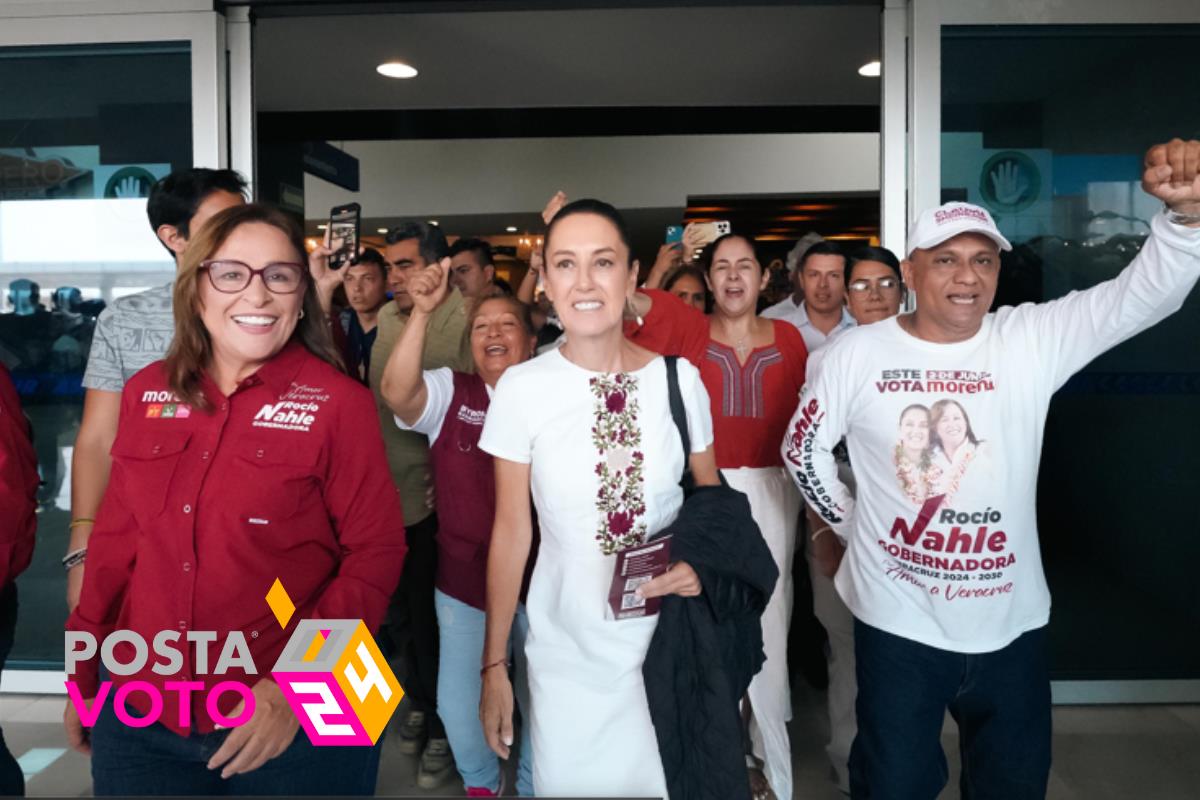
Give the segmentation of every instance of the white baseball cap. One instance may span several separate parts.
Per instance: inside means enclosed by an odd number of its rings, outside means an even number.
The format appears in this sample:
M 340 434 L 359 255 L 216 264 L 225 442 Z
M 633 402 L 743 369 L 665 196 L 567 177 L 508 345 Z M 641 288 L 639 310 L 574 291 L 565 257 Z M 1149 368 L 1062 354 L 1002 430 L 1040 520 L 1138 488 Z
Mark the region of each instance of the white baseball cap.
M 978 233 L 992 239 L 1002 251 L 1011 251 L 1012 247 L 1008 240 L 1000 233 L 992 217 L 986 209 L 965 202 L 950 202 L 935 208 L 925 210 L 912 225 L 908 238 L 909 256 L 914 250 L 932 248 L 962 233 Z

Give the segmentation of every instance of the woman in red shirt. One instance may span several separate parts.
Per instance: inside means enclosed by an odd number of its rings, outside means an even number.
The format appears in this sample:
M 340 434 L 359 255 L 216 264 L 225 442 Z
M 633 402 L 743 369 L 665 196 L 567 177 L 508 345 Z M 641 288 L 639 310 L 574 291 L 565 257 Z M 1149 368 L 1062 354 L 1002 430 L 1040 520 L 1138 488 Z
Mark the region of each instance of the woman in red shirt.
M 17 391 L 4 364 L 0 362 L 0 674 L 13 644 L 19 604 L 16 578 L 29 566 L 33 552 L 37 518 L 37 492 L 39 485 L 37 458 L 34 450 L 29 422 L 22 412 Z M 21 768 L 9 750 L 0 731 L 0 796 L 24 796 L 25 786 Z
M 710 399 L 717 465 L 730 486 L 746 494 L 754 517 L 779 567 L 780 579 L 761 619 L 767 661 L 748 690 L 751 715 L 750 733 L 755 757 L 763 761 L 766 780 L 778 798 L 792 797 L 791 754 L 786 724 L 791 707 L 787 665 L 787 641 L 792 602 L 792 571 L 800 498 L 783 467 L 779 447 L 804 383 L 807 352 L 798 330 L 788 323 L 757 316 L 757 297 L 771 279 L 757 255 L 753 240 L 737 234 L 726 234 L 714 242 L 705 277 L 714 299 L 713 313 L 708 318 L 667 291 L 643 290 L 633 304 L 642 321 L 629 337 L 635 342 L 660 353 L 682 355 L 698 367 Z M 755 795 L 763 797 L 762 775 L 756 775 Z
M 89 735 L 71 701 L 63 718 L 72 747 L 91 753 L 95 795 L 373 794 L 380 746 L 313 746 L 298 730 L 298 719 L 269 673 L 300 619 L 362 620 L 371 631 L 378 629 L 402 568 L 405 544 L 399 499 L 389 474 L 370 390 L 343 373 L 305 263 L 302 233 L 287 215 L 264 205 L 244 205 L 219 213 L 192 238 L 174 285 L 175 336 L 167 357 L 134 375 L 123 392 L 112 474 L 89 544 L 82 598 L 66 627 L 101 644 L 112 631 L 131 631 L 155 646 L 147 659 L 118 644 L 115 662 L 136 665 L 130 670 L 109 668 L 113 692 L 101 693 L 98 658 L 89 658 L 70 677 L 91 714 L 103 703 Z M 135 682 L 152 687 L 129 692 L 124 704 L 157 721 L 131 726 L 122 722 L 114 708 L 121 686 Z M 278 617 L 265 599 L 278 578 L 295 609 Z M 235 717 L 251 704 L 238 695 L 253 697 L 253 715 L 243 724 L 224 731 L 216 719 Z M 222 681 L 242 684 L 246 689 L 217 695 L 215 715 L 206 702 L 209 692 Z M 175 639 L 176 661 L 165 661 L 156 653 L 159 635 Z M 225 648 L 240 637 L 248 647 L 249 659 L 225 659 Z M 175 693 L 167 683 L 192 682 L 196 691 Z

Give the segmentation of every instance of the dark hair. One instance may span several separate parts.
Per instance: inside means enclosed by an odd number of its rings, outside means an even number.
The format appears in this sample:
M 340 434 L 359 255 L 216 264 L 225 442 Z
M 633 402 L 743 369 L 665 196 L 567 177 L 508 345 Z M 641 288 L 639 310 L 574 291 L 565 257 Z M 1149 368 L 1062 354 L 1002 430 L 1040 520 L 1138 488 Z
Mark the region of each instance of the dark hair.
M 851 281 L 851 275 L 856 264 L 862 261 L 872 261 L 882 263 L 889 267 L 895 274 L 898 279 L 902 279 L 899 261 L 891 251 L 883 247 L 869 246 L 862 246 L 847 255 L 847 266 L 844 272 L 845 282 L 848 288 Z
M 174 337 L 166 355 L 164 368 L 168 377 L 168 387 L 184 402 L 206 411 L 211 408 L 211 402 L 203 391 L 201 377 L 212 357 L 212 337 L 203 323 L 200 306 L 200 282 L 207 279 L 202 275 L 203 262 L 211 257 L 237 228 L 247 223 L 261 223 L 274 227 L 286 235 L 300 262 L 306 258 L 303 233 L 296 221 L 287 213 L 266 204 L 252 203 L 228 208 L 217 214 L 200 230 L 180 259 L 179 272 L 173 288 Z M 291 341 L 299 341 L 311 354 L 344 372 L 340 353 L 335 347 L 313 282 L 305 271 L 302 283 L 301 315 L 291 336 Z
M 845 266 L 848 267 L 849 263 L 846 253 L 836 242 L 825 240 L 812 245 L 804 254 L 799 261 L 797 265 L 797 271 L 802 271 L 806 263 L 811 257 L 819 255 L 830 255 L 842 257 Z
M 385 280 L 387 276 L 387 264 L 382 254 L 376 249 L 369 247 L 365 247 L 358 257 L 354 265 L 368 264 L 376 266 L 382 274 Z
M 940 437 L 936 431 L 937 426 L 947 407 L 951 405 L 957 407 L 963 417 L 966 428 L 966 439 L 977 446 L 981 441 L 974 433 L 966 410 L 960 402 L 946 397 L 934 403 L 930 409 L 930 445 L 945 450 Z
M 728 240 L 735 239 L 739 239 L 750 245 L 755 262 L 759 264 L 760 273 L 764 268 L 760 256 L 757 242 L 751 237 L 735 232 L 730 232 L 719 237 L 709 246 L 705 250 L 703 257 L 704 272 L 707 273 L 711 271 L 711 267 L 716 253 L 721 244 Z
M 549 243 L 551 235 L 555 227 L 563 218 L 578 214 L 591 214 L 599 216 L 605 219 L 615 227 L 621 241 L 630 252 L 630 259 L 632 264 L 632 250 L 631 241 L 626 223 L 619 211 L 611 205 L 603 201 L 589 198 L 584 198 L 566 204 L 557 212 L 550 222 L 544 236 L 544 243 L 545 251 L 549 253 Z
M 698 268 L 694 266 L 683 266 L 674 271 L 664 283 L 663 288 L 664 291 L 670 291 L 673 287 L 681 278 L 690 276 L 699 281 L 701 288 L 707 291 L 703 272 Z
M 464 252 L 470 252 L 474 254 L 481 268 L 494 265 L 492 246 L 487 241 L 477 238 L 459 238 L 450 248 L 448 254 L 452 258 Z
M 440 227 L 423 222 L 410 220 L 402 222 L 387 232 L 385 241 L 389 245 L 412 239 L 418 240 L 418 248 L 421 256 L 427 264 L 433 264 L 447 256 L 449 249 L 446 238 Z
M 147 203 L 147 214 L 151 228 L 156 234 L 161 225 L 172 225 L 186 239 L 190 238 L 189 222 L 205 199 L 215 191 L 224 191 L 245 197 L 247 184 L 240 174 L 233 170 L 201 168 L 197 167 L 177 170 L 159 180 L 151 187 Z

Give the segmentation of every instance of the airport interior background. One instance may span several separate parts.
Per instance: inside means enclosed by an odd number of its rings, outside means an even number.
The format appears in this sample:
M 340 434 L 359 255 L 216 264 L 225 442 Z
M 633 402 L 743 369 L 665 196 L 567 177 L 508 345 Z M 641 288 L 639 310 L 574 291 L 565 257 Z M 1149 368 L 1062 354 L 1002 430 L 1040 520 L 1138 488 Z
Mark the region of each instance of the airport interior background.
M 886 201 L 964 199 L 988 206 L 1017 248 L 1005 258 L 997 304 L 1047 301 L 1113 276 L 1138 252 L 1155 209 L 1137 189 L 1142 151 L 1169 136 L 1200 137 L 1200 83 L 1192 79 L 1200 38 L 1200 13 L 1168 1 L 1151 23 L 1103 2 L 1071 21 L 1013 12 L 1006 24 L 972 23 L 948 0 L 820 2 L 165 2 L 191 14 L 215 10 L 251 29 L 251 114 L 211 113 L 197 104 L 197 39 L 109 35 L 90 41 L 83 20 L 76 40 L 29 44 L 0 35 L 0 357 L 12 371 L 26 412 L 34 422 L 42 484 L 35 564 L 19 579 L 23 613 L 4 679 L 7 691 L 25 691 L 62 668 L 62 621 L 72 445 L 82 406 L 81 378 L 98 312 L 115 299 L 171 280 L 174 266 L 145 223 L 145 193 L 154 179 L 197 162 L 200 136 L 250 137 L 253 195 L 296 214 L 313 240 L 321 237 L 331 206 L 359 202 L 365 242 L 380 245 L 383 232 L 404 218 L 436 221 L 449 237 L 481 236 L 497 247 L 499 275 L 517 284 L 541 230 L 540 209 L 556 190 L 608 200 L 628 214 L 637 258 L 648 269 L 669 225 L 723 219 L 760 240 L 768 262 L 778 259 L 807 231 L 844 242 L 902 243 L 884 231 Z M 1194 293 L 1180 314 L 1098 359 L 1064 387 L 1052 404 L 1037 498 L 1044 558 L 1056 604 L 1050 638 L 1057 702 L 1200 702 L 1200 583 L 1191 575 L 1200 559 L 1200 404 L 1200 298 Z M 909 83 L 932 70 L 936 96 L 900 98 L 900 141 L 936 160 L 902 156 L 897 185 L 885 175 L 887 102 L 877 70 L 889 7 L 907 19 Z M 402 60 L 420 72 L 407 81 L 383 77 L 376 66 Z M 939 56 L 930 67 L 911 48 L 932 35 Z

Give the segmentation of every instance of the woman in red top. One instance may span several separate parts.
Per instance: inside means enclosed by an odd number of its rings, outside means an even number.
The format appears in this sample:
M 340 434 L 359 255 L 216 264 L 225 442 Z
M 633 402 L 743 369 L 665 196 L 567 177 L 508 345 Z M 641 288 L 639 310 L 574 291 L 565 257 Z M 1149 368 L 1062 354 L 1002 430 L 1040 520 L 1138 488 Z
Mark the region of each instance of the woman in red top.
M 711 402 L 716 463 L 729 485 L 747 495 L 753 515 L 779 567 L 780 579 L 761 620 L 767 661 L 750 685 L 751 737 L 755 757 L 765 762 L 765 778 L 778 798 L 792 797 L 791 754 L 786 726 L 791 707 L 787 665 L 787 641 L 792 602 L 791 576 L 800 499 L 783 467 L 779 447 L 805 380 L 807 352 L 798 330 L 788 323 L 757 316 L 757 299 L 771 277 L 758 258 L 752 239 L 729 233 L 714 242 L 705 277 L 714 297 L 713 314 L 706 317 L 668 292 L 644 290 L 633 303 L 643 323 L 629 337 L 638 344 L 661 353 L 682 355 L 698 367 Z M 766 795 L 761 775 L 755 775 L 755 796 Z
M 37 459 L 32 442 L 30 425 L 21 409 L 18 395 L 5 365 L 0 362 L 0 674 L 13 644 L 19 603 L 16 578 L 29 566 L 34 548 L 34 538 L 37 525 L 36 498 L 39 482 Z M 21 768 L 9 750 L 0 731 L 0 796 L 24 796 L 25 786 Z
M 302 234 L 290 217 L 270 207 L 245 204 L 217 214 L 192 238 L 174 285 L 175 337 L 166 359 L 146 367 L 129 381 L 123 393 L 111 478 L 91 536 L 81 600 L 66 626 L 101 643 L 114 631 L 132 631 L 153 647 L 148 658 L 138 658 L 127 644 L 116 647 L 117 662 L 134 665 L 131 675 L 110 668 L 113 692 L 101 693 L 98 657 L 90 658 L 69 675 L 90 713 L 103 703 L 89 735 L 71 701 L 63 718 L 71 745 L 91 755 L 95 795 L 374 794 L 380 746 L 312 746 L 270 672 L 300 619 L 360 620 L 377 630 L 402 569 L 405 541 L 398 495 L 389 476 L 373 399 L 368 389 L 342 372 L 305 263 Z M 157 721 L 129 727 L 114 711 L 118 688 L 136 681 L 151 687 L 130 691 L 124 704 Z M 278 578 L 295 609 L 278 619 L 265 599 Z M 253 697 L 253 714 L 244 724 L 222 731 L 216 719 L 238 717 L 242 695 Z M 238 637 L 248 646 L 249 660 L 218 657 Z M 246 687 L 216 695 L 215 715 L 208 708 L 209 691 L 224 681 Z M 175 660 L 157 656 L 159 635 L 174 638 Z M 173 682 L 189 682 L 195 692 L 172 691 Z

